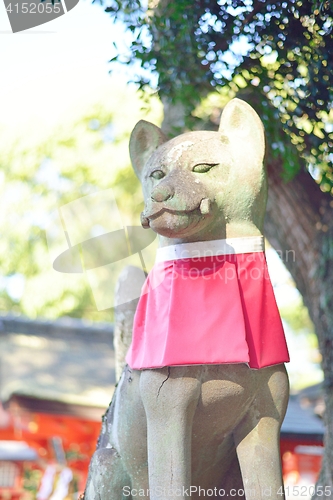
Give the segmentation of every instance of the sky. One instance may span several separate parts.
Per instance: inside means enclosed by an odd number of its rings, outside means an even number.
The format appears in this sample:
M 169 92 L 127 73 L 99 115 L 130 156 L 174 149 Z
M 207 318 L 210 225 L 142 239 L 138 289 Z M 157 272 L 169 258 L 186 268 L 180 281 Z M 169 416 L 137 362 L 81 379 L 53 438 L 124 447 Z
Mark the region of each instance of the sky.
M 114 54 L 113 41 L 123 37 L 121 26 L 114 26 L 110 18 L 98 3 L 93 5 L 89 0 L 80 0 L 77 6 L 66 14 L 41 26 L 18 33 L 12 34 L 3 1 L 0 0 L 0 123 L 17 130 L 31 128 L 31 124 L 42 127 L 51 126 L 61 120 L 61 116 L 69 109 L 91 100 L 110 83 L 109 66 L 108 62 Z
M 67 113 L 95 101 L 96 97 L 107 89 L 112 92 L 112 82 L 109 72 L 110 66 L 108 62 L 115 54 L 112 42 L 123 40 L 124 34 L 122 25 L 114 25 L 109 17 L 98 3 L 92 4 L 90 0 L 80 0 L 77 6 L 66 14 L 46 24 L 16 34 L 12 33 L 3 1 L 0 0 L 0 133 L 15 135 L 22 138 L 31 133 L 40 134 L 58 125 Z M 270 250 L 267 254 L 272 281 L 275 286 L 275 293 L 279 306 L 289 303 L 297 297 L 297 292 L 290 284 L 290 277 L 274 252 Z M 124 72 L 120 67 L 115 73 L 120 75 Z

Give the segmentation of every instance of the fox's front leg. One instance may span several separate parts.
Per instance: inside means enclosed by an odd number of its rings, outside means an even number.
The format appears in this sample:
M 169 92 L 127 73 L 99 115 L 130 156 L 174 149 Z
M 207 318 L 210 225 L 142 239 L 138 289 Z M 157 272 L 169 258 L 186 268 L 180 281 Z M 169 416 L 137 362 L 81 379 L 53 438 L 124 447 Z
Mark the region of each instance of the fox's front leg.
M 188 498 L 189 493 L 183 493 L 191 487 L 191 446 L 192 424 L 201 389 L 200 374 L 200 368 L 194 367 L 167 367 L 162 369 L 145 370 L 141 373 L 140 386 L 141 395 L 147 417 L 148 445 L 148 464 L 150 500 L 168 500 L 176 496 L 180 499 Z
M 258 387 L 257 394 L 246 416 L 233 432 L 244 485 L 246 499 L 264 500 L 268 497 L 272 500 L 284 500 L 284 493 L 281 466 L 280 451 L 280 428 L 287 408 L 289 393 L 288 377 L 284 365 L 282 364 L 260 369 L 256 373 Z

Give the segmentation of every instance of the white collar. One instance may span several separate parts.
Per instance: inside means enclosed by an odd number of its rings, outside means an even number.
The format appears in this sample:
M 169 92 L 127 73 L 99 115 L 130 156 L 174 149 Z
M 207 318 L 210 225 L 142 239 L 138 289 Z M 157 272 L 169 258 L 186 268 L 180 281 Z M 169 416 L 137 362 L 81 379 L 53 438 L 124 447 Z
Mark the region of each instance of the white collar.
M 247 253 L 260 252 L 264 252 L 264 236 L 252 236 L 248 237 L 233 238 L 214 240 L 193 242 L 167 246 L 166 247 L 158 248 L 156 256 L 156 262 L 161 262 L 171 260 L 198 258 L 211 257 L 221 255 L 226 255 Z

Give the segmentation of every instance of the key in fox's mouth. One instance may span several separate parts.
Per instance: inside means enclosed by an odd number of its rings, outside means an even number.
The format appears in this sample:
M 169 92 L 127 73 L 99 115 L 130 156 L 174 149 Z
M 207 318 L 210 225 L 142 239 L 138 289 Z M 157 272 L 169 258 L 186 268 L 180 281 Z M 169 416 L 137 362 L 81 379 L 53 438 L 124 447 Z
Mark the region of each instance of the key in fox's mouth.
M 148 216 L 143 212 L 141 214 L 141 223 L 143 228 L 148 228 L 150 227 L 150 223 L 160 218 L 165 213 L 180 217 L 186 215 L 190 216 L 192 214 L 196 212 L 198 212 L 198 208 L 186 211 L 186 210 L 181 211 L 177 210 L 168 209 L 164 207 L 164 208 L 161 209 Z
M 144 212 L 141 213 L 141 223 L 144 228 L 150 227 L 150 221 L 156 219 L 166 212 L 171 214 L 180 216 L 194 214 L 192 213 L 198 212 L 202 215 L 208 215 L 211 210 L 211 203 L 209 198 L 203 198 L 198 206 L 193 209 L 189 210 L 176 210 L 164 207 L 150 214 L 147 214 Z

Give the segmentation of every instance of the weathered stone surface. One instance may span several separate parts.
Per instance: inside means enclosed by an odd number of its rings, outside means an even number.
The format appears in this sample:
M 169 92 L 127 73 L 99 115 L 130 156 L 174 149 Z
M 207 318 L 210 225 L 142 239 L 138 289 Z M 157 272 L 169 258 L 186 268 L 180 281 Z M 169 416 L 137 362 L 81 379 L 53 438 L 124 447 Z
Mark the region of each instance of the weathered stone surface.
M 125 367 L 105 420 L 97 452 L 92 460 L 86 494 L 86 500 L 104 499 L 117 500 L 139 496 L 150 500 L 180 498 L 235 498 L 280 500 L 283 496 L 279 447 L 279 432 L 288 401 L 288 378 L 283 364 L 252 371 L 246 364 L 235 364 L 176 366 L 138 371 Z M 261 121 L 252 108 L 236 98 L 228 104 L 223 112 L 219 132 L 189 132 L 169 141 L 158 127 L 147 122 L 139 122 L 132 133 L 130 150 L 133 166 L 142 183 L 145 199 L 145 207 L 142 217 L 143 225 L 156 231 L 160 237 L 160 246 L 197 241 L 261 235 L 266 201 L 266 179 L 263 167 L 264 135 Z M 209 179 L 199 179 L 195 174 L 212 170 Z M 124 344 L 128 345 L 128 337 L 126 333 Z
M 160 235 L 160 246 L 184 242 L 261 235 L 266 204 L 267 188 L 265 172 L 263 167 L 264 147 L 264 133 L 262 124 L 258 116 L 251 107 L 242 101 L 234 98 L 225 109 L 222 115 L 219 132 L 198 131 L 185 133 L 168 142 L 159 128 L 148 122 L 140 121 L 133 130 L 130 143 L 130 150 L 133 166 L 142 183 L 145 200 L 145 209 L 142 217 L 149 221 L 149 226 Z M 207 171 L 211 168 L 210 177 L 203 180 L 192 174 Z
M 119 277 L 115 293 L 114 349 L 115 349 L 115 363 L 116 381 L 118 381 L 125 366 L 125 356 L 131 343 L 133 320 L 139 298 L 133 300 L 129 300 L 133 295 L 133 289 L 137 290 L 136 296 L 139 297 L 141 288 L 144 282 L 142 278 L 143 276 L 142 270 L 134 266 L 127 266 L 123 271 Z

